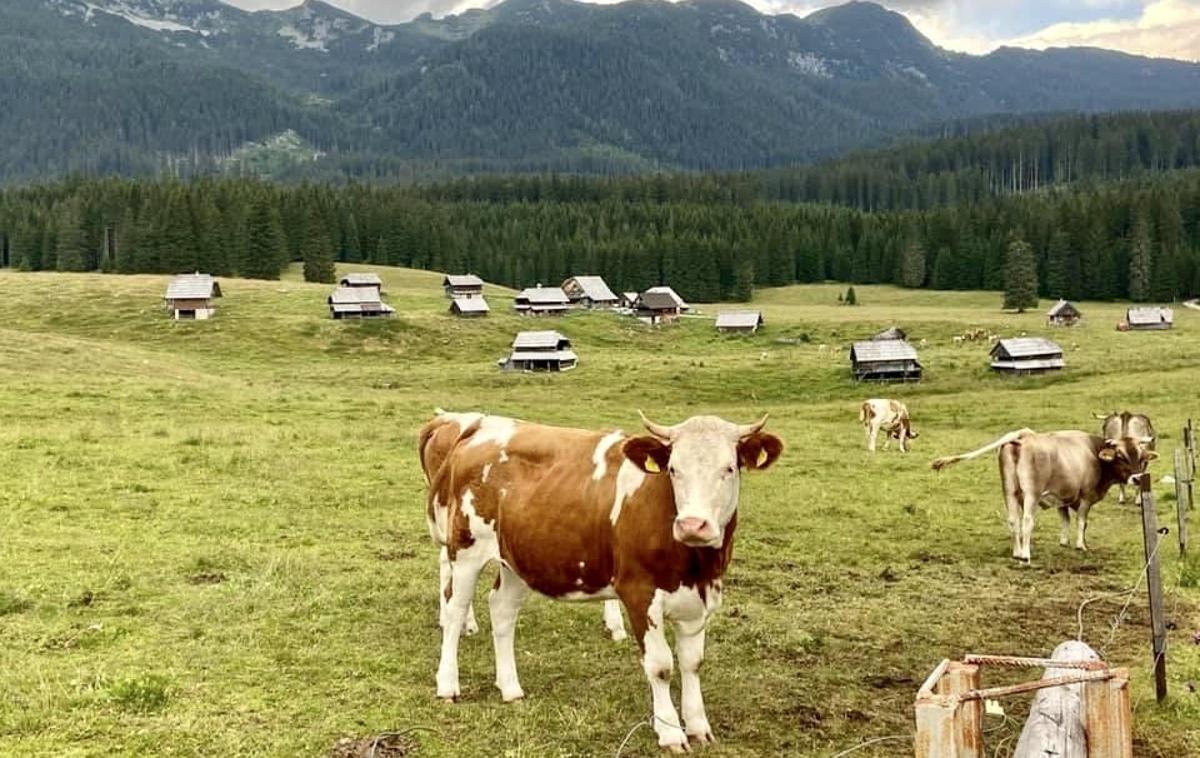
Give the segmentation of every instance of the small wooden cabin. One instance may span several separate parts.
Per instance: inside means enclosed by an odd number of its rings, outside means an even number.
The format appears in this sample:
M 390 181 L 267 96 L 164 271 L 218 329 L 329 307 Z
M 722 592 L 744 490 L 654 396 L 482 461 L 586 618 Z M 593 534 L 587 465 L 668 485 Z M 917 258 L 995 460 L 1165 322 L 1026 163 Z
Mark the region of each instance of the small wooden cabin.
M 453 314 L 460 317 L 482 317 L 488 315 L 490 308 L 484 298 L 480 297 L 459 297 L 452 300 L 449 311 Z
M 907 341 L 896 339 L 871 340 L 854 342 L 850 352 L 850 357 L 854 378 L 858 381 L 873 381 L 894 382 L 921 381 L 922 369 L 916 350 Z
M 1047 322 L 1049 326 L 1073 326 L 1077 325 L 1082 317 L 1082 314 L 1074 304 L 1064 299 L 1060 299 L 1047 313 Z
M 658 286 L 649 289 L 639 295 L 633 308 L 634 314 L 637 318 L 650 324 L 655 324 L 674 321 L 683 313 L 688 310 L 688 306 L 672 288 L 664 286 Z
M 564 281 L 561 288 L 567 296 L 572 306 L 591 309 L 602 308 L 612 308 L 617 306 L 619 299 L 600 276 L 575 276 Z
M 728 311 L 719 313 L 716 322 L 716 329 L 722 333 L 745 333 L 752 334 L 765 324 L 761 311 L 752 310 L 750 311 Z
M 443 286 L 446 296 L 452 298 L 459 298 L 482 297 L 484 283 L 478 276 L 471 274 L 463 275 L 447 275 L 443 281 Z
M 1126 321 L 1130 330 L 1167 330 L 1173 328 L 1173 312 L 1171 308 L 1153 306 L 1155 307 L 1132 307 L 1127 310 Z
M 578 360 L 569 340 L 558 331 L 530 331 L 518 333 L 512 344 L 512 350 L 509 356 L 498 361 L 498 365 L 505 371 L 551 371 L 558 372 L 570 370 L 576 367 Z
M 631 311 L 635 310 L 639 296 L 639 292 L 622 292 L 618 302 L 618 307 L 627 310 Z
M 222 296 L 219 284 L 212 275 L 196 273 L 180 275 L 173 278 L 168 285 L 164 298 L 164 305 L 175 320 L 203 320 L 213 317 L 216 309 L 213 300 Z
M 379 289 L 368 287 L 339 287 L 327 298 L 331 316 L 334 320 L 389 317 L 395 313 L 393 308 L 382 302 Z
M 1060 370 L 1065 367 L 1062 349 L 1053 341 L 1039 337 L 1001 339 L 989 350 L 992 358 L 991 368 L 997 372 L 1016 374 L 1029 374 Z
M 374 288 L 378 290 L 383 294 L 383 283 L 378 274 L 371 272 L 351 272 L 341 277 L 339 281 L 339 286 L 344 288 L 355 287 L 363 287 Z
M 561 315 L 569 309 L 570 302 L 566 294 L 561 288 L 537 286 L 523 290 L 514 299 L 514 310 L 523 315 Z

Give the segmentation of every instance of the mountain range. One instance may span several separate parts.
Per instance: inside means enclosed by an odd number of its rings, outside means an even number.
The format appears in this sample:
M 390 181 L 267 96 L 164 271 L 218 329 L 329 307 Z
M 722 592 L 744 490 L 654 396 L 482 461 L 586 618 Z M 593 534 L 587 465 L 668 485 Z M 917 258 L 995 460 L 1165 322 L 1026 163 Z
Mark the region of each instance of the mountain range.
M 1029 50 L 1004 48 L 980 57 L 937 48 L 902 16 L 871 3 L 853 2 L 806 16 L 766 15 L 736 0 L 632 0 L 612 6 L 560 0 L 508 0 L 492 7 L 438 19 L 426 15 L 400 25 L 378 25 L 316 0 L 282 11 L 247 12 L 215 0 L 3 0 L 0 14 L 0 182 L 24 181 L 72 173 L 123 174 L 253 171 L 279 178 L 410 179 L 485 171 L 557 171 L 738 170 L 815 161 L 935 124 L 996 114 L 1189 108 L 1200 106 L 1200 65 L 1092 49 Z

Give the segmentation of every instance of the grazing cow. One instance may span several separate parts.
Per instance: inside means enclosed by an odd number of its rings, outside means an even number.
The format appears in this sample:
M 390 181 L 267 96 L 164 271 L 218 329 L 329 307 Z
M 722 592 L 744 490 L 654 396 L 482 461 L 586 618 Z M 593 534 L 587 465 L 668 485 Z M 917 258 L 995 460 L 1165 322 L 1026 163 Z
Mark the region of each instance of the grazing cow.
M 909 452 L 908 440 L 920 436 L 912 429 L 908 411 L 905 405 L 899 401 L 884 399 L 870 399 L 861 404 L 859 417 L 866 434 L 868 451 L 875 453 L 878 433 L 882 430 L 886 433 L 884 447 L 885 451 L 893 438 L 898 439 L 901 452 Z
M 457 654 L 460 631 L 480 571 L 488 562 L 499 561 L 499 577 L 489 598 L 496 662 L 496 683 L 505 702 L 523 698 L 513 651 L 516 616 L 529 588 L 561 600 L 620 599 L 628 613 L 652 695 L 654 726 L 660 745 L 676 752 L 687 750 L 689 740 L 712 741 L 712 730 L 704 709 L 698 673 L 704 650 L 706 621 L 722 602 L 722 578 L 731 561 L 742 469 L 768 469 L 783 450 L 781 440 L 762 431 L 767 418 L 742 426 L 711 416 L 694 417 L 674 426 L 663 426 L 642 418 L 649 435 L 638 436 L 550 427 L 486 415 L 464 429 L 431 482 L 429 496 L 435 514 L 446 512 L 434 526 L 446 548 L 451 578 L 445 589 L 447 608 L 437 680 L 437 696 L 452 701 L 460 694 Z M 682 727 L 669 692 L 673 661 L 664 626 L 674 621 L 681 678 Z
M 964 336 L 954 336 L 952 339 L 953 344 L 956 346 L 961 346 L 964 341 Z
M 449 413 L 437 408 L 434 418 L 423 426 L 419 433 L 418 448 L 426 483 L 430 485 L 461 436 L 474 425 L 482 422 L 485 415 L 478 413 Z M 444 628 L 446 621 L 446 588 L 450 580 L 450 565 L 444 540 L 439 536 L 445 533 L 449 503 L 430 497 L 427 501 L 427 521 L 431 536 L 440 548 L 439 607 L 439 625 Z M 603 622 L 611 638 L 615 641 L 622 641 L 627 637 L 619 603 L 616 599 L 603 602 Z M 462 632 L 470 637 L 479 631 L 472 601 L 468 606 Z
M 1106 439 L 1080 431 L 1065 431 L 1038 433 L 1027 428 L 1006 434 L 991 444 L 970 453 L 939 458 L 931 463 L 932 468 L 939 471 L 957 462 L 976 458 L 998 448 L 1001 478 L 1007 507 L 1009 528 L 1014 538 L 1013 557 L 1026 562 L 1030 560 L 1030 543 L 1037 506 L 1058 508 L 1061 519 L 1060 545 L 1068 545 L 1070 509 L 1077 509 L 1076 548 L 1087 550 L 1085 538 L 1088 510 L 1101 500 L 1112 486 L 1144 471 L 1146 464 L 1157 455 L 1152 451 L 1144 451 L 1138 441 L 1131 438 Z
M 1127 411 L 1119 413 L 1102 414 L 1094 413 L 1095 418 L 1102 421 L 1102 435 L 1108 439 L 1116 439 L 1124 437 L 1132 437 L 1144 442 L 1143 449 L 1154 450 L 1156 443 L 1156 433 L 1148 416 L 1141 414 L 1134 414 Z M 1125 482 L 1120 482 L 1119 487 L 1119 503 L 1123 504 L 1125 500 Z M 1140 491 L 1136 498 L 1140 504 Z

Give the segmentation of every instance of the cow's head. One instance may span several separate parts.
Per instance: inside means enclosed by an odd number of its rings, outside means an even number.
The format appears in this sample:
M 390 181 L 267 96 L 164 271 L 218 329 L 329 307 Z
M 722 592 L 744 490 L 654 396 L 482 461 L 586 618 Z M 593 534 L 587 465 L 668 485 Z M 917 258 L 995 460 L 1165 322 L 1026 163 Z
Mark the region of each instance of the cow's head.
M 1111 467 L 1116 478 L 1122 482 L 1127 482 L 1134 476 L 1144 472 L 1149 462 L 1157 458 L 1157 453 L 1145 447 L 1153 440 L 1149 438 L 1121 437 L 1105 439 L 1097 454 L 1101 461 Z
M 624 443 L 623 452 L 628 459 L 648 474 L 669 477 L 676 506 L 673 535 L 677 541 L 690 546 L 720 547 L 724 541 L 726 527 L 738 508 L 741 469 L 765 469 L 772 465 L 784 447 L 779 437 L 761 432 L 768 417 L 748 425 L 734 424 L 712 416 L 694 417 L 674 426 L 656 424 L 642 415 L 643 422 L 650 435 L 631 438 Z

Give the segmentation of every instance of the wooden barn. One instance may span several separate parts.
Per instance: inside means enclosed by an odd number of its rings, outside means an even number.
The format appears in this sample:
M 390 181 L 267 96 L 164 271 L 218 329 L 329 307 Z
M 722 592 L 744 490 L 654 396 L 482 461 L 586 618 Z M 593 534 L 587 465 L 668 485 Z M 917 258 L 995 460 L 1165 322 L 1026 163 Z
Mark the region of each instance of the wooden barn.
M 895 382 L 920 381 L 922 374 L 922 368 L 915 348 L 906 341 L 897 339 L 872 340 L 855 342 L 850 351 L 850 357 L 854 378 L 858 381 L 872 381 Z
M 389 317 L 395 313 L 393 308 L 382 302 L 380 292 L 377 288 L 365 287 L 339 287 L 327 298 L 331 316 L 334 320 Z
M 1082 314 L 1074 304 L 1064 299 L 1060 299 L 1047 313 L 1047 322 L 1049 326 L 1073 326 L 1077 325 L 1082 317 Z
M 378 289 L 383 295 L 383 283 L 378 274 L 370 272 L 351 272 L 341 277 L 339 281 L 339 286 L 345 288 L 353 288 L 360 287 L 373 288 Z
M 512 351 L 508 357 L 498 361 L 498 366 L 507 371 L 553 371 L 558 372 L 570 370 L 576 367 L 579 358 L 572 349 L 569 339 L 557 331 L 529 331 L 518 333 L 512 344 Z
M 216 309 L 213 300 L 222 296 L 219 284 L 211 275 L 197 273 L 175 276 L 168 285 L 164 298 L 164 305 L 175 320 L 203 320 L 213 317 Z
M 637 318 L 650 324 L 655 324 L 674 321 L 690 308 L 672 288 L 665 286 L 659 286 L 650 288 L 638 296 L 633 309 L 634 314 Z
M 482 317 L 488 315 L 490 308 L 484 298 L 480 297 L 459 297 L 452 300 L 449 311 L 454 315 L 461 317 Z
M 561 288 L 537 286 L 523 290 L 514 298 L 514 310 L 523 315 L 561 315 L 569 309 L 570 303 L 566 294 Z
M 1172 308 L 1152 306 L 1153 307 L 1132 307 L 1127 310 L 1126 319 L 1129 330 L 1139 331 L 1144 330 L 1167 330 L 1172 328 L 1174 315 Z
M 448 275 L 444 278 L 442 286 L 447 297 L 454 298 L 482 297 L 484 283 L 478 276 L 471 274 L 463 275 Z
M 631 291 L 632 292 L 622 292 L 619 298 L 618 307 L 627 310 L 632 311 L 636 309 L 637 302 L 639 297 L 639 293 Z
M 1039 337 L 1000 339 L 991 349 L 990 354 L 992 358 L 991 367 L 995 371 L 1014 374 L 1028 374 L 1062 370 L 1065 366 L 1062 349 L 1053 341 Z
M 719 313 L 716 320 L 716 329 L 722 333 L 742 333 L 753 334 L 764 325 L 764 320 L 761 312 L 756 310 L 748 311 L 728 311 Z
M 564 281 L 561 288 L 567 296 L 572 306 L 591 309 L 600 308 L 612 308 L 617 306 L 619 299 L 600 276 L 575 276 Z

